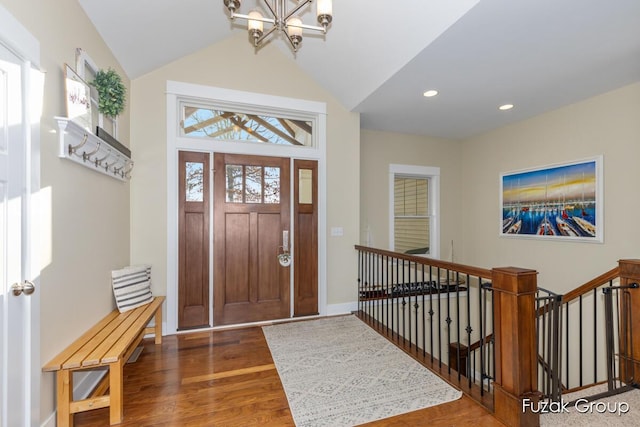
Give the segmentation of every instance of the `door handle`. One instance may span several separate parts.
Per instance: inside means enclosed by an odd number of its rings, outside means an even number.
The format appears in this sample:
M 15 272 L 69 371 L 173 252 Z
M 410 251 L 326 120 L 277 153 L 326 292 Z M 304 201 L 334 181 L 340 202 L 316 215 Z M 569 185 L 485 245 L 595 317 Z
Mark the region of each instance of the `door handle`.
M 30 295 L 34 293 L 35 291 L 35 286 L 31 281 L 25 280 L 24 279 L 23 283 L 14 283 L 11 287 L 11 289 L 13 293 L 13 295 L 18 296 L 22 294 L 23 293 L 26 295 Z
M 291 255 L 289 252 L 289 231 L 284 229 L 282 233 L 283 237 L 283 243 L 281 247 L 283 251 L 283 253 L 278 254 L 278 260 L 281 266 L 285 267 L 289 267 L 291 264 L 292 258 L 291 260 Z

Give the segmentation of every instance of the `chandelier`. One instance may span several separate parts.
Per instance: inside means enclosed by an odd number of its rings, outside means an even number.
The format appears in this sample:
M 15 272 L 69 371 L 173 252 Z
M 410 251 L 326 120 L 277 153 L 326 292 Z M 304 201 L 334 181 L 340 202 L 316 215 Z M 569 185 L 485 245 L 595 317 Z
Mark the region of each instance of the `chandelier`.
M 255 47 L 258 48 L 264 40 L 277 30 L 285 35 L 295 53 L 296 52 L 302 40 L 302 33 L 303 29 L 316 31 L 320 31 L 325 34 L 332 20 L 332 4 L 331 0 L 317 0 L 317 20 L 320 26 L 315 26 L 303 24 L 301 20 L 296 14 L 304 7 L 312 3 L 312 0 L 294 0 L 297 4 L 290 12 L 286 6 L 287 0 L 263 0 L 270 14 L 270 17 L 264 17 L 258 10 L 253 10 L 247 15 L 236 13 L 241 4 L 241 0 L 224 0 L 224 4 L 229 11 L 232 22 L 236 17 L 247 21 L 249 34 L 253 41 Z M 265 22 L 272 26 L 265 32 L 263 27 Z

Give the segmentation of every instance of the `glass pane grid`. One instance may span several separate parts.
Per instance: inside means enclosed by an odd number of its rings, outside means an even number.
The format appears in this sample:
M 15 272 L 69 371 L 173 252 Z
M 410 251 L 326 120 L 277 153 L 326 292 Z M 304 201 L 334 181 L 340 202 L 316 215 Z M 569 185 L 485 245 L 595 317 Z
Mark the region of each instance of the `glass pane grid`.
M 226 182 L 225 186 L 227 203 L 263 204 L 276 204 L 280 203 L 280 167 L 267 167 L 252 165 L 226 165 Z
M 239 112 L 233 112 L 197 106 L 183 105 L 182 110 L 183 119 L 180 124 L 183 135 L 220 140 L 265 143 L 294 146 L 304 146 L 308 147 L 313 145 L 313 121 Z
M 204 199 L 204 164 L 200 162 L 186 162 L 185 168 L 186 172 L 185 181 L 186 186 L 185 191 L 186 196 L 185 198 L 187 202 L 202 202 Z

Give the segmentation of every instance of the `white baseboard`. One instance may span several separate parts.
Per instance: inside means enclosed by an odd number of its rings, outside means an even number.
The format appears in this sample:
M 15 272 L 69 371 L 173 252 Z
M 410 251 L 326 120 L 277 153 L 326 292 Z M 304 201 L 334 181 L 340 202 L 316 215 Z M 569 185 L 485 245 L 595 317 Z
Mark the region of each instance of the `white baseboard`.
M 357 301 L 355 302 L 346 303 L 338 304 L 327 304 L 327 310 L 326 315 L 331 316 L 333 315 L 348 314 L 358 310 L 358 305 Z
M 81 400 L 86 399 L 97 386 L 102 379 L 108 372 L 108 367 L 103 369 L 99 369 L 74 373 L 74 388 L 73 392 L 74 400 Z
M 57 414 L 55 410 L 54 411 L 48 418 L 47 418 L 43 424 L 41 424 L 41 427 L 56 427 L 56 416 Z

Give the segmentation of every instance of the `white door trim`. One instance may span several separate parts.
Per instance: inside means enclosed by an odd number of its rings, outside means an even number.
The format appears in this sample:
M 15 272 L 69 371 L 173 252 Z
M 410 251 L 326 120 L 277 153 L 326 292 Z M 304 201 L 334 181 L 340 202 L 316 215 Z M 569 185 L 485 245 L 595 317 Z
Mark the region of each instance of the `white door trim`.
M 167 268 L 167 295 L 166 334 L 177 333 L 178 315 L 178 255 L 177 251 L 178 237 L 178 150 L 231 153 L 283 157 L 294 159 L 309 159 L 318 161 L 318 201 L 319 205 L 318 220 L 318 306 L 320 315 L 327 315 L 327 279 L 326 196 L 326 103 L 320 102 L 291 98 L 171 81 L 167 81 Z M 272 112 L 280 110 L 298 111 L 316 116 L 316 145 L 312 147 L 298 147 L 278 146 L 271 144 L 233 143 L 181 137 L 178 128 L 180 100 L 185 98 L 197 98 L 224 105 L 229 108 L 251 105 Z M 213 298 L 213 273 L 210 277 L 211 283 L 210 294 Z M 209 256 L 212 264 L 214 253 L 213 246 Z M 215 227 L 211 217 L 211 231 Z M 213 308 L 212 300 L 209 307 Z

